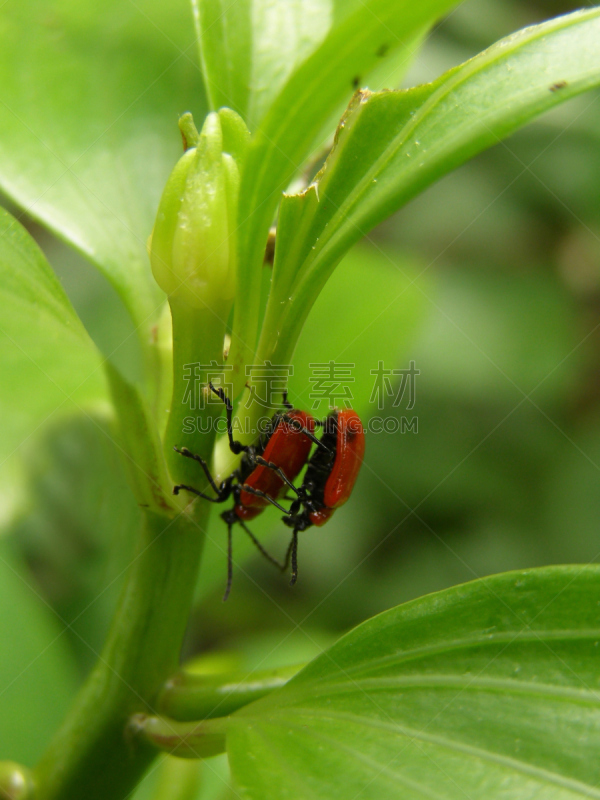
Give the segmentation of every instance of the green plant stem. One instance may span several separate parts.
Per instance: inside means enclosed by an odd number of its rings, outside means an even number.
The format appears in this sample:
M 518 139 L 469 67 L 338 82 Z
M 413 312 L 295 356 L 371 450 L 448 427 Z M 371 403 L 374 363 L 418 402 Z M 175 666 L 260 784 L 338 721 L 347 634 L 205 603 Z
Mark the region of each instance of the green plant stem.
M 148 403 L 159 428 L 159 435 L 163 435 L 167 420 L 166 409 L 169 408 L 172 397 L 173 360 L 172 345 L 172 320 L 169 304 L 166 300 L 156 323 L 151 330 L 152 364 L 152 373 L 147 376 L 148 396 Z
M 224 675 L 203 675 L 182 671 L 169 680 L 159 698 L 158 703 L 160 713 L 179 721 L 191 721 L 225 716 L 281 687 L 302 668 L 302 664 L 274 669 Z
M 226 734 L 228 721 L 226 717 L 191 723 L 179 722 L 166 718 L 137 714 L 131 719 L 130 730 L 132 735 L 159 751 L 165 751 L 179 758 L 187 758 L 194 759 L 211 757 L 225 752 Z
M 135 551 L 125 579 L 125 584 L 105 647 L 66 720 L 35 770 L 37 800 L 119 800 L 128 796 L 157 752 L 140 738 L 133 737 L 127 725 L 134 713 L 154 714 L 158 694 L 165 682 L 178 668 L 180 651 L 192 602 L 210 507 L 210 503 L 196 502 L 188 513 L 171 516 L 146 511 Z M 193 473 L 198 479 L 198 464 L 173 453 L 173 445 L 187 445 L 208 461 L 214 441 L 214 418 L 223 412 L 219 404 L 192 411 L 204 430 L 181 440 L 183 417 L 191 412 L 183 401 L 187 385 L 183 370 L 184 364 L 222 360 L 223 328 L 213 314 L 196 310 L 175 308 L 173 312 L 174 342 L 173 359 L 174 385 L 172 407 L 164 443 L 168 463 L 175 473 L 176 481 L 186 476 L 188 465 L 196 468 Z
M 154 514 L 146 514 L 137 550 L 126 579 L 126 583 L 105 648 L 66 721 L 35 771 L 38 800 L 112 799 L 124 798 L 132 790 L 153 757 L 153 751 L 141 741 L 126 738 L 126 722 L 135 711 L 153 711 L 157 693 L 164 681 L 177 667 L 203 544 L 202 528 L 209 511 L 206 503 L 198 506 L 197 525 L 184 515 L 172 519 Z
M 4 761 L 0 763 L 0 797 L 3 800 L 27 800 L 33 796 L 33 782 L 29 770 L 25 767 L 10 761 Z
M 222 414 L 224 407 L 219 399 L 206 392 L 203 398 L 199 396 L 200 389 L 206 385 L 209 375 L 207 371 L 194 368 L 188 365 L 207 366 L 211 361 L 220 365 L 223 361 L 223 345 L 227 312 L 226 307 L 208 310 L 191 308 L 183 303 L 170 300 L 173 323 L 173 397 L 164 440 L 166 461 L 170 472 L 175 481 L 197 486 L 201 475 L 199 465 L 190 459 L 184 458 L 174 452 L 173 447 L 186 447 L 191 451 L 207 458 L 202 449 L 207 433 L 202 431 L 196 423 L 207 426 Z M 189 397 L 190 388 L 195 396 L 194 402 Z M 214 437 L 214 424 L 211 428 L 211 443 Z M 199 339 L 202 343 L 202 348 L 197 347 Z M 214 368 L 209 373 L 214 377 Z M 205 486 L 206 480 L 200 482 Z
M 190 800 L 197 800 L 203 787 L 203 762 L 179 759 L 180 758 L 164 758 L 161 763 L 158 780 L 151 796 L 148 800 Z

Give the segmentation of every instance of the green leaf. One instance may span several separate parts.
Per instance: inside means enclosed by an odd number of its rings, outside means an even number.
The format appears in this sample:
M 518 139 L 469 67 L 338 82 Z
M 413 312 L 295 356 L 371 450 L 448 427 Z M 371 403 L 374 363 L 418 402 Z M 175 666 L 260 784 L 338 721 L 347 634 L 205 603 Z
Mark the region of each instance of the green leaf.
M 330 0 L 294 1 L 283 4 L 268 3 L 263 1 L 243 0 L 234 6 L 203 0 L 191 0 L 196 12 L 201 62 L 212 109 L 227 107 L 234 109 L 244 118 L 251 129 L 255 129 L 291 75 L 321 44 L 332 24 L 332 4 Z
M 2 376 L 2 390 L 0 394 L 0 415 L 3 421 L 0 455 L 4 470 L 15 470 L 21 446 L 40 426 L 70 413 L 83 411 L 106 401 L 106 392 L 100 357 L 44 256 L 26 231 L 9 213 L 0 208 L 0 301 L 3 311 L 0 323 L 0 372 Z M 11 502 L 11 486 L 3 483 L 3 491 L 7 491 L 7 502 Z
M 327 92 L 336 102 L 343 95 L 349 96 L 376 66 L 379 80 L 383 71 L 395 77 L 398 65 L 393 58 L 407 46 L 405 34 L 412 23 L 407 17 L 406 2 L 395 4 L 395 8 L 378 0 L 363 2 L 352 0 L 300 0 L 277 4 L 262 0 L 242 0 L 233 5 L 204 0 L 192 0 L 195 15 L 201 63 L 211 108 L 230 107 L 243 117 L 251 131 L 256 132 L 274 105 L 291 106 L 300 99 L 290 89 L 291 82 L 301 83 L 295 75 L 303 70 L 314 88 Z M 424 24 L 453 4 L 429 2 L 430 9 L 424 10 Z M 320 86 L 315 79 L 318 64 L 325 67 L 332 82 L 329 87 Z M 331 108 L 317 102 L 309 110 L 309 115 L 328 116 Z M 408 62 L 411 53 L 404 51 L 404 58 Z
M 0 749 L 3 759 L 10 759 L 33 766 L 67 709 L 77 686 L 77 677 L 64 634 L 65 628 L 42 600 L 33 578 L 24 565 L 18 561 L 5 540 L 0 545 L 0 638 L 1 644 L 0 673 Z
M 550 107 L 600 84 L 600 57 L 597 44 L 600 33 L 600 8 L 570 14 L 516 33 L 430 84 L 406 91 L 357 94 L 339 126 L 336 145 L 315 183 L 304 193 L 284 198 L 281 208 L 272 292 L 259 353 L 261 358 L 284 359 L 285 340 L 294 341 L 317 294 L 348 247 L 420 191 L 464 161 L 493 144 Z M 273 329 L 286 331 L 274 346 Z
M 140 528 L 141 512 L 131 492 L 127 491 L 122 459 L 106 421 L 89 416 L 78 415 L 53 426 L 23 447 L 28 493 L 27 513 L 22 515 L 8 533 L 18 543 L 19 551 L 27 562 L 35 565 L 36 574 L 46 596 L 50 598 L 57 614 L 70 625 L 66 636 L 82 674 L 91 669 L 106 637 L 134 548 L 135 534 Z
M 4 5 L 0 25 L 0 188 L 22 208 L 88 257 L 116 287 L 136 324 L 141 326 L 140 339 L 145 346 L 162 297 L 151 276 L 146 247 L 162 188 L 182 149 L 176 116 L 192 105 L 197 121 L 206 113 L 200 76 L 196 67 L 192 20 L 186 0 L 166 4 L 157 0 L 134 3 L 66 0 L 51 6 L 41 0 L 25 0 Z
M 198 0 L 199 36 L 202 46 L 205 80 L 216 108 L 221 102 L 231 106 L 244 117 L 253 136 L 240 190 L 239 237 L 240 258 L 245 267 L 238 284 L 230 361 L 238 369 L 245 363 L 252 363 L 260 298 L 260 270 L 268 234 L 281 193 L 301 170 L 312 150 L 322 142 L 326 124 L 340 104 L 346 102 L 372 71 L 377 71 L 377 84 L 382 80 L 382 62 L 390 57 L 390 79 L 397 80 L 399 51 L 405 52 L 404 60 L 408 66 L 417 36 L 439 16 L 456 4 L 456 0 L 424 0 L 420 3 L 373 0 L 303 0 L 279 4 L 258 0 L 226 6 L 206 0 Z
M 172 515 L 178 508 L 172 497 L 172 483 L 169 477 L 158 430 L 144 398 L 138 388 L 125 380 L 116 368 L 107 361 L 106 368 L 117 415 L 120 446 L 132 491 L 139 505 L 158 514 Z
M 431 595 L 383 613 L 354 629 L 282 688 L 231 716 L 228 749 L 234 778 L 247 798 L 278 798 L 386 797 L 435 798 L 441 800 L 464 798 L 554 798 L 599 797 L 600 702 L 598 676 L 600 568 L 594 565 L 547 568 L 503 574 Z

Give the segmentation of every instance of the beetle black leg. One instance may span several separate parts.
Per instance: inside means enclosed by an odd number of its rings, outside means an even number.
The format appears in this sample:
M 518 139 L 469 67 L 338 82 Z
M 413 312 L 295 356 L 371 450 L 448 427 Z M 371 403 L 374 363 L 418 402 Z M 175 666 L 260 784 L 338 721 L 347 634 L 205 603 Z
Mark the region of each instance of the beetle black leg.
M 282 572 L 286 572 L 289 564 L 292 549 L 293 539 L 293 535 L 288 545 L 285 556 L 282 566 Z
M 184 447 L 180 449 L 174 447 L 173 449 L 178 453 L 185 457 L 190 458 L 198 462 L 201 466 L 211 486 L 217 495 L 220 496 L 223 492 L 223 485 L 219 488 L 216 484 L 210 472 L 207 462 L 201 457 L 193 453 Z
M 292 574 L 290 582 L 290 586 L 292 586 L 296 583 L 298 575 L 297 553 L 298 541 L 298 528 L 295 527 L 293 530 L 291 544 L 290 542 L 291 558 Z
M 328 452 L 330 452 L 328 448 L 310 431 L 302 426 L 299 420 L 295 420 L 291 418 L 287 415 L 283 415 L 282 419 L 293 427 L 298 431 L 306 435 L 311 441 L 319 446 Z
M 283 512 L 284 514 L 289 515 L 289 511 L 287 510 L 271 497 L 267 494 L 246 484 L 240 484 L 240 490 L 248 493 L 255 496 L 263 498 Z
M 226 408 L 226 415 L 227 431 L 230 450 L 236 455 L 247 450 L 248 446 L 242 444 L 242 443 L 233 439 L 232 420 L 233 407 L 222 388 L 216 388 L 212 383 L 208 383 L 210 388 L 223 402 Z
M 284 571 L 286 566 L 273 557 L 262 545 L 242 520 L 237 520 L 262 555 L 271 563 L 276 566 L 279 570 Z
M 298 495 L 299 491 L 295 486 L 288 478 L 283 471 L 281 467 L 277 466 L 274 462 L 267 461 L 261 456 L 254 456 L 254 462 L 262 466 L 267 467 L 276 473 L 287 486 L 291 489 Z
M 233 573 L 232 550 L 232 523 L 229 519 L 225 519 L 225 514 L 223 517 L 227 523 L 228 527 L 228 539 L 227 562 L 227 582 L 225 592 L 222 599 L 224 603 L 228 598 L 231 590 Z
M 298 497 L 292 500 L 290 507 L 289 514 L 281 519 L 288 527 L 295 527 L 297 520 L 298 516 L 297 516 L 302 506 L 302 499 Z
M 225 592 L 223 597 L 223 601 L 227 600 L 231 591 L 233 572 L 232 547 L 232 532 L 234 524 L 239 524 L 244 530 L 259 551 L 266 559 L 280 570 L 285 572 L 289 558 L 289 554 L 286 558 L 285 564 L 282 564 L 269 553 L 246 525 L 235 513 L 234 508 L 222 513 L 221 517 L 226 523 L 228 527 L 228 544 L 227 567 L 227 583 Z
M 296 494 L 295 498 L 287 495 L 283 498 L 286 500 L 291 501 L 291 504 L 287 519 L 283 519 L 291 528 L 295 524 L 293 517 L 298 514 L 302 505 L 311 506 L 311 510 L 313 510 L 312 505 L 306 490 L 306 484 L 304 484 L 299 487 L 293 487 Z
M 288 401 L 288 391 L 286 390 L 284 391 L 283 392 L 283 404 L 282 402 L 283 407 L 288 409 L 289 410 L 293 410 L 294 407 L 293 404 Z
M 215 498 L 211 497 L 192 487 L 188 485 L 181 484 L 173 486 L 173 494 L 177 496 L 182 488 L 208 501 L 216 503 L 222 503 L 228 498 L 228 494 L 220 494 Z

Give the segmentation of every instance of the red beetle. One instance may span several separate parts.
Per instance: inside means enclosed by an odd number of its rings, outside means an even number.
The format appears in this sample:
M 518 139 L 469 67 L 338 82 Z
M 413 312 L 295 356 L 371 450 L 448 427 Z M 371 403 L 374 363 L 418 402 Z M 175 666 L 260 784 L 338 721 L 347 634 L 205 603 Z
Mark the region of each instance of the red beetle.
M 318 444 L 320 450 L 326 447 L 314 434 L 315 420 L 309 413 L 295 409 L 287 400 L 287 393 L 283 393 L 286 412 L 277 412 L 272 418 L 268 429 L 254 445 L 245 445 L 233 439 L 232 424 L 232 405 L 222 389 L 209 384 L 211 389 L 226 405 L 227 429 L 230 449 L 235 454 L 243 453 L 239 467 L 219 485 L 214 481 L 206 461 L 186 448 L 173 448 L 182 455 L 194 459 L 200 464 L 217 497 L 211 497 L 189 485 L 181 484 L 174 486 L 173 493 L 177 495 L 182 488 L 212 502 L 223 503 L 233 494 L 234 506 L 220 515 L 228 526 L 228 577 L 224 600 L 229 596 L 232 579 L 232 525 L 240 524 L 263 555 L 282 570 L 282 565 L 266 551 L 244 523 L 261 513 L 268 504 L 272 504 L 285 513 L 289 513 L 277 501 L 289 488 L 296 491 L 293 482 L 306 463 L 313 443 Z
M 358 476 L 364 455 L 365 445 L 364 429 L 357 413 L 351 409 L 333 409 L 321 424 L 324 430 L 320 442 L 322 447 L 318 448 L 309 461 L 302 486 L 297 491 L 297 498 L 290 507 L 290 514 L 283 518 L 284 523 L 294 529 L 285 562 L 286 567 L 291 554 L 292 572 L 291 584 L 295 584 L 297 577 L 297 533 L 314 525 L 321 526 L 327 522 L 337 508 L 346 503 L 350 496 Z
M 245 451 L 237 473 L 240 489 L 233 511 L 240 520 L 249 520 L 257 516 L 272 499 L 277 499 L 285 493 L 306 463 L 314 440 L 315 420 L 309 413 L 294 409 L 289 405 L 289 411 L 284 414 L 278 413 L 273 416 L 269 430 L 261 436 L 258 443 Z M 307 434 L 313 434 L 312 440 Z

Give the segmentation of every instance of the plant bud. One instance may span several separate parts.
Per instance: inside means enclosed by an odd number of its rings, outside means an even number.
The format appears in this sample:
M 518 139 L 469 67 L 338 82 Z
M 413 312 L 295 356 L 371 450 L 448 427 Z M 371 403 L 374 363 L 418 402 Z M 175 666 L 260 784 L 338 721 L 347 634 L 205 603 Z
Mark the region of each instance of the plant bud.
M 27 800 L 33 796 L 33 781 L 30 773 L 28 769 L 18 764 L 8 761 L 2 761 L 0 764 L 0 797 L 3 800 Z
M 221 313 L 226 313 L 233 300 L 236 285 L 237 259 L 235 230 L 240 177 L 238 164 L 231 154 L 223 152 L 223 132 L 220 113 L 209 113 L 194 146 L 187 149 L 171 173 L 161 199 L 150 243 L 150 255 L 152 270 L 156 281 L 171 299 L 197 309 L 219 307 Z M 189 126 L 190 115 L 185 115 L 185 124 Z

